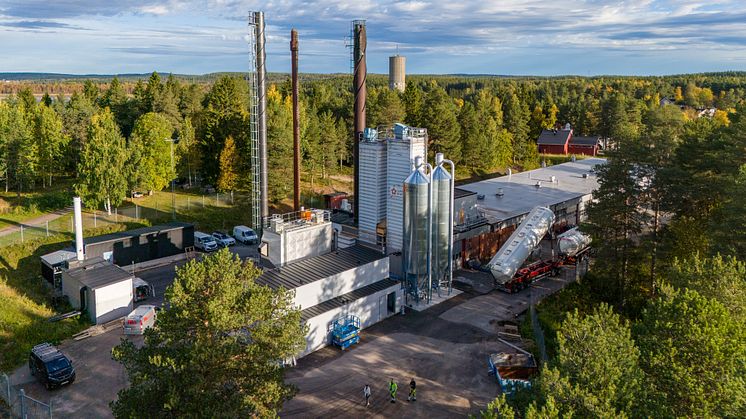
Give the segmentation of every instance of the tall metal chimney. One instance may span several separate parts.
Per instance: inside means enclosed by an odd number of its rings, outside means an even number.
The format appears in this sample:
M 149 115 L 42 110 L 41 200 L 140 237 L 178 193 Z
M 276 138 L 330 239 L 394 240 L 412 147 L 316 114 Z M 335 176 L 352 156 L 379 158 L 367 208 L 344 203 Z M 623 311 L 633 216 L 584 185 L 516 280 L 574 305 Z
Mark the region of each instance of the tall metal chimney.
M 257 106 L 258 138 L 260 169 L 261 218 L 269 216 L 268 205 L 268 183 L 267 178 L 268 174 L 267 157 L 267 132 L 266 109 L 266 68 L 265 64 L 266 58 L 265 43 L 266 39 L 265 34 L 264 12 L 254 12 L 255 23 L 256 55 L 257 93 L 258 99 Z
M 78 261 L 84 261 L 84 248 L 83 235 L 82 220 L 81 197 L 73 197 L 74 215 L 75 243 L 76 253 L 76 257 Z
M 365 22 L 364 20 L 353 21 L 354 29 L 354 49 L 353 53 L 354 63 L 354 87 L 355 91 L 354 114 L 354 130 L 353 153 L 354 179 L 354 208 L 355 226 L 357 222 L 359 210 L 359 199 L 360 195 L 359 186 L 359 143 L 366 125 L 366 95 L 367 97 L 366 84 L 367 73 L 366 64 L 366 50 L 367 42 Z
M 296 30 L 292 28 L 291 33 L 290 47 L 291 53 L 292 79 L 292 95 L 293 117 L 293 135 L 294 157 L 293 170 L 294 168 L 294 211 L 300 211 L 300 165 L 301 163 L 299 113 L 299 107 L 298 62 L 298 34 Z

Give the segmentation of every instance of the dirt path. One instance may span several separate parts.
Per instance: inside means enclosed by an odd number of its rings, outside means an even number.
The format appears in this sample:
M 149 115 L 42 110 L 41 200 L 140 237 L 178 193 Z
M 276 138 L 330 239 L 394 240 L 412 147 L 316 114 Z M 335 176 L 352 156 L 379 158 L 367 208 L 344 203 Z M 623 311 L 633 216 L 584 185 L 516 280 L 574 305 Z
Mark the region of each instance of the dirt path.
M 52 221 L 68 214 L 73 210 L 70 206 L 62 209 L 20 222 L 16 223 L 17 225 L 10 226 L 0 229 L 0 237 L 9 235 L 20 231 L 21 225 L 25 228 L 39 227 L 49 221 Z

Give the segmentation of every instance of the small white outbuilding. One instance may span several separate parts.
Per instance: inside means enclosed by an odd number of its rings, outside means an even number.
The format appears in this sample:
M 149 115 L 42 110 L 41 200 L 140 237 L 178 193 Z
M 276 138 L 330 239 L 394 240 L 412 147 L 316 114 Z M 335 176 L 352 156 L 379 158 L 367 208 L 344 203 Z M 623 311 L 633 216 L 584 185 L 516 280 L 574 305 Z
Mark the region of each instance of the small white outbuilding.
M 102 324 L 127 315 L 133 308 L 133 275 L 120 267 L 100 259 L 95 261 L 87 261 L 83 264 L 63 271 L 62 276 L 62 292 L 68 299 L 73 307 L 87 313 L 92 323 L 97 324 Z

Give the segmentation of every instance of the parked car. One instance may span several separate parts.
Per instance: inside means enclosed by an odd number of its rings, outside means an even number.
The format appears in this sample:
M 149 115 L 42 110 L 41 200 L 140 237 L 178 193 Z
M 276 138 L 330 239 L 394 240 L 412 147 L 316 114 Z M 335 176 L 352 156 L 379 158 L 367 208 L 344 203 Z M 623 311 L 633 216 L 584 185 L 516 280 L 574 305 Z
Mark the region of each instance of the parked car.
M 152 305 L 141 305 L 134 309 L 130 314 L 126 316 L 123 322 L 123 328 L 124 334 L 134 335 L 133 334 L 139 335 L 143 334 L 146 329 L 154 326 L 157 316 L 156 311 L 156 307 Z
M 133 277 L 133 288 L 134 302 L 139 302 L 151 297 L 155 297 L 155 292 L 153 286 L 148 283 L 142 279 L 138 277 Z
M 231 237 L 224 233 L 217 231 L 212 233 L 212 237 L 213 236 L 220 247 L 225 247 L 232 246 L 236 244 L 236 240 L 232 237 Z
M 214 251 L 218 249 L 218 244 L 213 236 L 201 232 L 195 231 L 194 234 L 194 243 L 195 247 L 203 251 L 208 252 Z
M 50 343 L 42 343 L 33 347 L 30 353 L 28 362 L 30 370 L 32 376 L 34 376 L 49 389 L 67 384 L 71 384 L 75 381 L 76 375 L 75 370 L 70 359 Z
M 139 198 L 143 197 L 143 193 L 141 192 L 133 191 L 132 194 L 132 198 Z
M 246 226 L 240 225 L 234 227 L 233 232 L 233 237 L 238 241 L 245 244 L 259 244 L 259 239 L 256 233 L 250 228 Z

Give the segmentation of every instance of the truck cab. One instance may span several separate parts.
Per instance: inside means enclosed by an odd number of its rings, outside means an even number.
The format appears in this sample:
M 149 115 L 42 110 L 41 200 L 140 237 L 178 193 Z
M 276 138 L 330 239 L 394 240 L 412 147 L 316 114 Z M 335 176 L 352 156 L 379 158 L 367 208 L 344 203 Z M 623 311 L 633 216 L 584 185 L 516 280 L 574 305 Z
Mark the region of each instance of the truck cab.
M 49 343 L 43 343 L 33 347 L 29 356 L 28 362 L 31 374 L 37 378 L 48 389 L 50 389 L 75 382 L 76 374 L 71 361 L 60 351 L 56 347 Z

